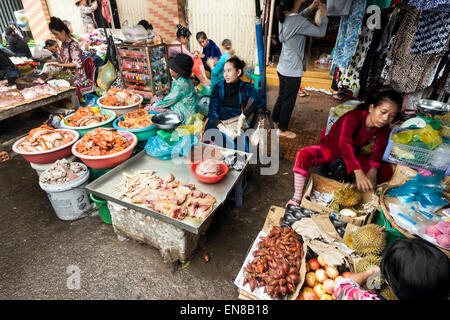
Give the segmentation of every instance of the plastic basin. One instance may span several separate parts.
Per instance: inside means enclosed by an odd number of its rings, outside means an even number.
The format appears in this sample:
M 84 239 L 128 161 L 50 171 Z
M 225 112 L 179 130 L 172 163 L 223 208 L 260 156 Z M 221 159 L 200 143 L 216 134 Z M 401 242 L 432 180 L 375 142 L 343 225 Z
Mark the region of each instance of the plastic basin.
M 113 154 L 102 156 L 87 156 L 80 153 L 76 151 L 76 146 L 80 143 L 81 139 L 72 146 L 72 152 L 75 156 L 83 161 L 88 167 L 98 169 L 107 169 L 112 168 L 116 166 L 122 162 L 130 158 L 137 143 L 137 137 L 133 133 L 123 132 L 131 136 L 132 140 L 131 145 L 127 148 L 119 152 Z
M 113 127 L 118 130 L 131 132 L 136 135 L 139 142 L 148 140 L 148 138 L 156 135 L 158 130 L 154 125 L 148 127 L 136 129 L 132 129 L 124 128 L 118 126 L 118 121 L 120 121 L 116 118 L 113 122 Z M 146 111 L 150 114 L 158 114 L 158 112 L 150 111 Z M 122 120 L 124 120 L 123 114 L 120 118 Z
M 97 101 L 97 103 L 102 109 L 111 110 L 117 112 L 117 114 L 122 115 L 128 112 L 138 109 L 143 100 L 142 96 L 135 94 L 140 97 L 139 101 L 131 105 L 125 106 L 108 106 L 104 105 L 100 102 L 107 96 L 105 96 L 100 97 Z
M 79 132 L 81 138 L 82 137 L 88 132 L 98 127 L 109 127 L 116 117 L 116 115 L 114 111 L 110 110 L 100 110 L 101 115 L 102 114 L 111 116 L 109 119 L 101 123 L 89 126 L 77 127 L 72 126 L 68 126 L 64 121 L 65 120 L 61 119 L 60 126 L 65 129 L 71 129 L 76 131 Z M 73 115 L 74 114 L 68 115 L 70 116 L 65 117 L 66 120 L 70 119 Z
M 54 129 L 57 131 L 62 131 L 67 133 L 73 136 L 74 138 L 72 141 L 65 145 L 58 148 L 40 152 L 26 152 L 18 150 L 18 145 L 26 138 L 24 137 L 15 142 L 12 148 L 14 152 L 21 155 L 28 161 L 37 164 L 46 164 L 55 162 L 57 160 L 68 157 L 72 154 L 72 146 L 76 143 L 80 136 L 78 132 L 74 130 L 68 129 Z
M 191 164 L 190 169 L 193 174 L 200 182 L 205 183 L 211 184 L 216 183 L 222 180 L 228 172 L 229 170 L 227 165 L 222 161 L 218 160 L 213 160 L 217 162 L 216 163 L 220 164 L 223 173 L 218 176 L 214 176 L 212 177 L 200 175 L 196 173 L 196 169 L 198 165 L 202 162 L 206 160 L 207 159 L 203 159 L 195 162 Z

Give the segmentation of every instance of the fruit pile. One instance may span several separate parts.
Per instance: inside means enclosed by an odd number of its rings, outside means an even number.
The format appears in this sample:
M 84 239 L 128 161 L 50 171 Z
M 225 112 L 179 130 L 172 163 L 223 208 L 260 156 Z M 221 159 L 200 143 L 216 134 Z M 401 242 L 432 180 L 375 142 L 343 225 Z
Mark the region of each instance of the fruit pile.
M 254 258 L 244 269 L 246 273 L 243 282 L 244 287 L 248 282 L 252 292 L 257 287 L 264 286 L 264 292 L 273 298 L 283 298 L 288 294 L 295 292 L 296 285 L 299 281 L 299 272 L 301 265 L 301 261 L 303 254 L 302 249 L 302 245 L 298 239 L 299 237 L 292 228 L 282 228 L 278 226 L 274 226 L 266 237 L 260 237 L 261 241 L 258 244 L 258 249 L 253 252 Z
M 328 266 L 322 258 L 318 255 L 317 259 L 309 259 L 307 262 L 307 272 L 304 285 L 297 299 L 298 300 L 335 300 L 334 293 L 335 281 L 343 277 L 347 277 L 353 273 L 349 272 L 343 272 L 340 276 L 338 269 L 332 266 Z

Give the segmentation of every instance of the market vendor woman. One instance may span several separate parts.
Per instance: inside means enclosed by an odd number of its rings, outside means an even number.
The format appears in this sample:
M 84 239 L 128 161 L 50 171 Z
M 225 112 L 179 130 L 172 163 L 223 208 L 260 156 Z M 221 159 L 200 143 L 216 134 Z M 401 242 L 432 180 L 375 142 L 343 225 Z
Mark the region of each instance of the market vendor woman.
M 88 85 L 90 81 L 87 77 L 85 72 L 83 68 L 82 51 L 79 45 L 76 41 L 72 39 L 69 29 L 63 21 L 55 17 L 51 17 L 49 28 L 54 36 L 61 42 L 60 55 L 60 62 L 56 62 L 54 65 L 68 70 L 72 70 L 76 72 L 76 79 L 73 86 L 83 87 Z
M 154 105 L 153 107 L 160 108 L 170 108 L 172 111 L 181 113 L 184 117 L 184 122 L 187 122 L 190 116 L 197 113 L 197 97 L 194 90 L 194 86 L 190 79 L 190 76 L 192 72 L 193 62 L 190 56 L 183 54 L 179 54 L 175 58 L 168 59 L 168 64 L 172 81 L 171 89 L 168 95 L 162 100 Z
M 388 181 L 392 174 L 392 167 L 387 163 L 382 162 L 382 157 L 388 141 L 391 129 L 390 125 L 399 114 L 402 98 L 397 92 L 389 90 L 380 93 L 374 98 L 360 105 L 356 109 L 341 116 L 331 128 L 327 135 L 324 134 L 326 129 L 323 130 L 319 140 L 319 145 L 307 147 L 298 151 L 294 167 L 295 192 L 293 197 L 286 205 L 290 204 L 299 205 L 302 197 L 305 181 L 309 174 L 309 168 L 332 163 L 340 158 L 344 161 L 348 175 L 355 175 L 357 188 L 361 191 L 373 190 L 377 183 Z M 370 157 L 358 154 L 360 149 L 374 141 Z
M 243 74 L 245 63 L 237 57 L 233 57 L 226 62 L 224 68 L 224 80 L 218 83 L 213 89 L 211 94 L 208 118 L 208 122 L 206 126 L 206 130 L 213 129 L 217 129 L 223 134 L 225 138 L 232 141 L 236 150 L 235 139 L 242 136 L 241 129 L 248 117 L 266 104 L 266 101 L 263 95 L 257 91 L 251 83 L 242 81 L 240 78 Z M 239 131 L 232 130 L 224 125 L 223 121 L 228 120 L 235 117 L 239 117 L 237 126 Z M 250 98 L 254 101 L 248 108 L 246 106 Z

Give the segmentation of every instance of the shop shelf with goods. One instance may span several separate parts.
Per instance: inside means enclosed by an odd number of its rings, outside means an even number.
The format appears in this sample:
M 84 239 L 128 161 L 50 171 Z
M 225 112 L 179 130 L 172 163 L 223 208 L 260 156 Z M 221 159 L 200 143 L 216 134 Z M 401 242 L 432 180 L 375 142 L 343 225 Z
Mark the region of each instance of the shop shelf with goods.
M 168 51 L 169 45 L 163 44 L 139 44 L 135 45 L 127 44 L 117 44 L 116 47 L 120 70 L 123 76 L 125 87 L 133 92 L 142 96 L 144 100 L 150 100 L 154 95 L 161 94 L 167 94 L 170 89 L 172 80 L 170 74 L 168 66 Z

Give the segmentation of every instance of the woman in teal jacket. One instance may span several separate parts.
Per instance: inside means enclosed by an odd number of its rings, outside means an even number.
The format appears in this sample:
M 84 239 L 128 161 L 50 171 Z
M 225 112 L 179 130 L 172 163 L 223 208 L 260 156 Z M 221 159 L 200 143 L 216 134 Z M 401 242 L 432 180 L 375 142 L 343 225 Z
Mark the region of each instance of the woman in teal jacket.
M 248 117 L 267 104 L 264 96 L 256 90 L 252 84 L 240 80 L 245 66 L 245 63 L 235 56 L 225 63 L 224 72 L 224 81 L 219 82 L 214 88 L 211 95 L 208 118 L 208 122 L 206 126 L 206 130 L 213 129 L 218 129 L 224 137 L 223 145 L 232 143 L 234 149 L 237 149 L 238 139 L 244 139 L 241 128 Z M 222 121 L 227 120 L 239 116 L 237 131 L 229 129 L 223 125 Z M 248 152 L 248 143 L 246 138 L 245 141 L 245 151 Z M 254 101 L 250 106 L 246 107 L 250 98 Z

